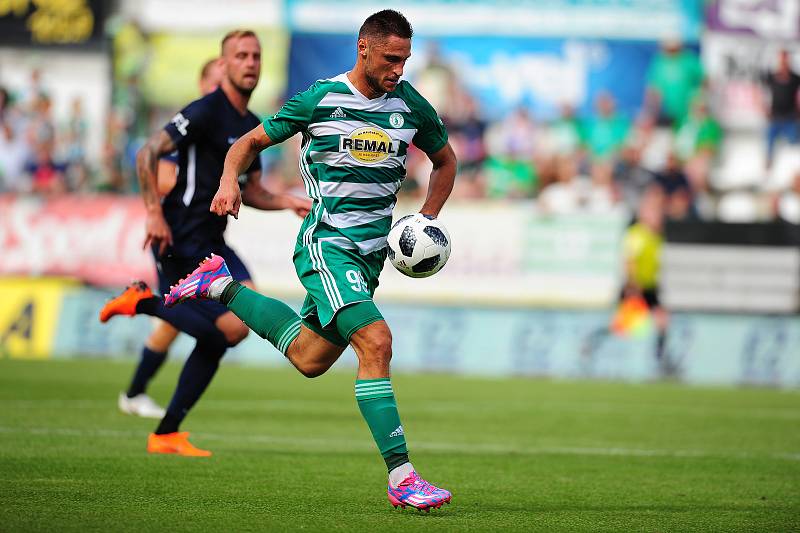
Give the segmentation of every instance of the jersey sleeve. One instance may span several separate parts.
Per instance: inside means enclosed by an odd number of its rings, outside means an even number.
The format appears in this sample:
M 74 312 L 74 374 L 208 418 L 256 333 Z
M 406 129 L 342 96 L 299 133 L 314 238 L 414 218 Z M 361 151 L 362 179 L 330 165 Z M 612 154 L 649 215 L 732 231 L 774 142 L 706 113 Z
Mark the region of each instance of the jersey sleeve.
M 426 99 L 414 91 L 414 113 L 420 114 L 420 121 L 418 130 L 412 140 L 413 144 L 423 151 L 427 154 L 432 154 L 438 151 L 444 147 L 448 141 L 448 134 L 443 122 L 434 109 Z
M 208 128 L 209 118 L 208 106 L 202 98 L 191 103 L 176 114 L 164 128 L 178 148 L 189 145 Z
M 284 104 L 275 114 L 265 119 L 262 123 L 265 133 L 275 143 L 283 142 L 297 133 L 306 130 L 310 122 L 313 111 L 321 98 L 317 83 L 305 91 L 298 93 Z

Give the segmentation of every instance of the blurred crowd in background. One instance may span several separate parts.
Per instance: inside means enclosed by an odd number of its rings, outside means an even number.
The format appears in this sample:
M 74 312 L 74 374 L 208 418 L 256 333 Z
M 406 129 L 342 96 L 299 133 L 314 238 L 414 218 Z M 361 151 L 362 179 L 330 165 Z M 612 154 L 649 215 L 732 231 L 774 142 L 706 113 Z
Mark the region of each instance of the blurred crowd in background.
M 675 220 L 717 220 L 742 222 L 780 218 L 800 224 L 800 169 L 783 189 L 720 194 L 710 176 L 723 165 L 721 148 L 726 132 L 716 117 L 715 100 L 696 50 L 673 38 L 663 40 L 646 73 L 644 103 L 636 113 L 623 113 L 611 92 L 601 92 L 595 97 L 590 112 L 578 114 L 570 105 L 563 105 L 556 120 L 541 121 L 528 106 L 522 105 L 500 117 L 488 114 L 460 78 L 457 69 L 436 53 L 430 54 L 425 65 L 410 79 L 437 109 L 446 124 L 460 164 L 454 199 L 529 199 L 545 213 L 607 212 L 624 206 L 633 213 L 646 189 L 657 186 L 664 193 L 666 217 Z M 134 156 L 143 139 L 178 110 L 149 105 L 138 89 L 138 79 L 133 75 L 115 89 L 101 157 L 93 162 L 86 157 L 87 122 L 81 95 L 74 96 L 66 116 L 54 118 L 49 87 L 41 71 L 32 69 L 27 85 L 0 87 L 0 191 L 42 195 L 99 191 L 132 194 L 137 191 Z M 760 136 L 767 154 L 765 177 L 777 151 L 798 144 L 800 77 L 792 67 L 790 54 L 783 50 L 762 76 L 764 129 Z M 265 151 L 266 185 L 275 190 L 299 189 L 297 157 L 299 141 Z M 411 150 L 408 162 L 408 176 L 400 192 L 407 197 L 424 196 L 430 167 L 424 154 Z

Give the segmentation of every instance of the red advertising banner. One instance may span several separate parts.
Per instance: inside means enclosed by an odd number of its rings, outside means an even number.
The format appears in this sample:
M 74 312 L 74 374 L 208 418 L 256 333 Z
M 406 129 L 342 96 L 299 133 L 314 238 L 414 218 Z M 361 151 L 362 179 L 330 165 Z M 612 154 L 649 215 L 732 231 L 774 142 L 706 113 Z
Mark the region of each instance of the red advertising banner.
M 90 196 L 66 196 L 53 199 L 41 199 L 0 194 L 0 248 L 3 252 L 3 259 L 0 263 L 0 275 L 51 275 L 75 277 L 92 284 L 116 287 L 128 284 L 132 279 L 143 279 L 150 283 L 155 279 L 154 266 L 149 251 L 143 250 L 145 210 L 139 198 L 108 195 Z

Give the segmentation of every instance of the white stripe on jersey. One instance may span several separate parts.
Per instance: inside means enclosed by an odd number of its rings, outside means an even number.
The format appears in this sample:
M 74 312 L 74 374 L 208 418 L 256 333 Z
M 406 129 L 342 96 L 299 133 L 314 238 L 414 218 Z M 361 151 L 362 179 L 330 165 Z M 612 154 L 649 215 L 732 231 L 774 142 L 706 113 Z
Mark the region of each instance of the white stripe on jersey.
M 319 187 L 315 178 L 310 171 L 306 158 L 310 149 L 312 137 L 307 132 L 303 132 L 303 143 L 299 159 L 299 166 L 302 178 L 305 184 L 306 192 L 311 199 L 320 199 Z
M 368 223 L 388 217 L 391 217 L 394 205 L 394 203 L 383 209 L 372 211 L 354 211 L 342 213 L 332 214 L 325 211 L 322 216 L 322 222 L 339 229 L 347 228 Z
M 308 131 L 312 136 L 316 137 L 328 135 L 349 135 L 354 131 L 358 129 L 367 127 L 376 128 L 377 126 L 370 122 L 354 120 L 337 120 L 309 124 Z M 400 129 L 388 128 L 379 128 L 386 132 L 395 140 L 402 140 L 408 144 L 412 144 L 413 137 L 416 135 L 417 129 L 413 128 L 404 128 Z
M 356 166 L 361 167 L 385 168 L 405 167 L 406 156 L 389 156 L 384 161 L 372 163 L 367 163 L 361 162 L 353 158 L 347 152 L 311 151 L 310 155 L 313 163 L 322 163 L 329 166 L 340 167 Z
M 182 198 L 182 202 L 186 206 L 190 205 L 194 195 L 196 186 L 196 145 L 192 144 L 188 149 L 187 160 L 187 177 L 186 188 Z
M 343 300 L 336 284 L 335 278 L 328 268 L 324 258 L 321 243 L 317 243 L 310 245 L 309 249 L 314 251 L 316 256 L 317 262 L 323 279 L 327 278 L 330 287 L 331 293 L 329 296 L 334 312 L 344 305 Z
M 342 107 L 344 112 L 347 112 L 346 108 L 365 111 L 376 112 L 412 112 L 407 104 L 400 98 L 377 98 L 372 100 L 368 100 L 361 95 L 328 92 L 319 102 L 318 107 Z
M 365 255 L 381 249 L 385 247 L 387 242 L 387 237 L 381 237 L 358 242 L 355 242 L 345 237 L 325 237 L 317 239 L 320 242 L 327 242 L 341 248 L 358 250 L 361 255 Z
M 312 261 L 313 268 L 319 273 L 322 285 L 331 306 L 334 311 L 340 307 L 339 303 L 334 292 L 335 284 L 332 286 L 332 281 L 328 276 L 331 274 L 324 268 L 322 263 L 317 255 L 317 248 L 318 244 L 313 243 L 308 246 L 309 255 Z
M 396 193 L 400 187 L 400 182 L 380 183 L 363 183 L 335 182 L 319 181 L 320 192 L 325 197 L 375 198 L 391 195 Z M 314 152 L 312 152 L 312 160 L 314 156 Z

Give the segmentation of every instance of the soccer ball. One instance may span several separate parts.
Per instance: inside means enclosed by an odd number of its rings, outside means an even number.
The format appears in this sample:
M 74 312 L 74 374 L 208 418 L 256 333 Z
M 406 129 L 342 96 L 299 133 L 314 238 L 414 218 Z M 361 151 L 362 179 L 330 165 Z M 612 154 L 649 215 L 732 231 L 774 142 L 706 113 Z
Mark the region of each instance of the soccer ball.
M 430 276 L 442 269 L 449 257 L 451 249 L 449 234 L 442 223 L 435 219 L 431 220 L 419 213 L 403 216 L 393 226 L 388 235 L 388 257 L 395 268 L 405 275 L 415 278 L 421 278 Z

